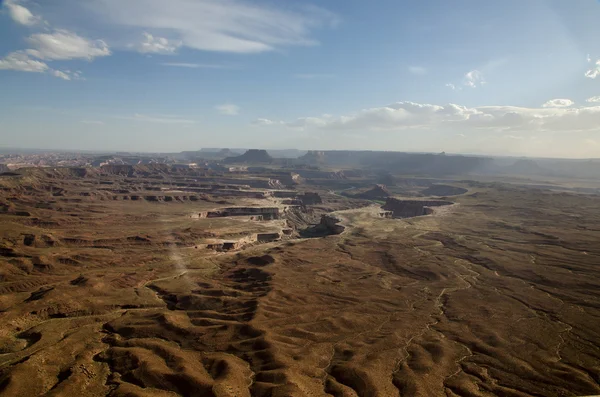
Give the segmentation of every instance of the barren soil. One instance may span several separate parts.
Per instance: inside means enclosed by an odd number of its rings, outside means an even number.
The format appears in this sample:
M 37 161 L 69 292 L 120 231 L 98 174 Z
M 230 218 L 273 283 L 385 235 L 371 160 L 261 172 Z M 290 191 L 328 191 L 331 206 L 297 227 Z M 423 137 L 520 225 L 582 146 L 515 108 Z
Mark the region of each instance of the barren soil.
M 456 204 L 436 209 L 433 215 L 402 219 L 382 219 L 380 205 L 335 195 L 327 185 L 310 187 L 321 192 L 323 203 L 291 208 L 275 197 L 254 198 L 216 194 L 221 187 L 198 194 L 202 176 L 161 175 L 101 175 L 62 170 L 30 173 L 0 178 L 0 391 L 3 396 L 303 396 L 570 396 L 600 394 L 600 197 L 554 192 L 499 184 L 464 186 L 469 192 L 448 199 Z M 279 207 L 288 218 L 264 221 L 241 217 L 201 218 L 199 213 L 239 206 Z M 299 238 L 298 231 L 304 221 L 307 228 L 322 213 L 333 213 L 345 227 L 343 234 L 307 239 Z M 295 229 L 290 236 L 262 244 L 250 238 L 257 233 L 278 233 L 287 228 Z M 212 241 L 237 241 L 247 238 L 248 242 L 227 251 L 206 248 Z

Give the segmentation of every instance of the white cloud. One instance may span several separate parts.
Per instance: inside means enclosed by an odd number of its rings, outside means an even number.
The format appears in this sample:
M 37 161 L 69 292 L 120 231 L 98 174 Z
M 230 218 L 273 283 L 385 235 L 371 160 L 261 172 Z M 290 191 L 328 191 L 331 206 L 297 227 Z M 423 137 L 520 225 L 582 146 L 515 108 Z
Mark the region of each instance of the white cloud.
M 219 113 L 223 115 L 227 115 L 231 116 L 238 115 L 239 113 L 240 108 L 236 105 L 232 104 L 225 104 L 217 106 L 215 108 Z
M 600 60 L 599 60 L 594 63 L 594 65 L 585 73 L 585 77 L 587 77 L 593 79 L 598 78 L 596 77 L 600 76 Z M 591 59 L 589 61 L 591 64 Z
M 591 103 L 600 103 L 600 96 L 593 96 L 595 97 L 588 98 L 586 101 L 586 102 Z
M 382 131 L 423 130 L 449 132 L 472 135 L 478 131 L 494 131 L 502 133 L 520 132 L 512 136 L 520 136 L 524 133 L 533 131 L 550 132 L 589 131 L 600 131 L 600 106 L 578 107 L 550 107 L 528 108 L 509 106 L 485 106 L 471 108 L 454 104 L 441 105 L 423 104 L 411 102 L 398 102 L 382 107 L 364 109 L 354 114 L 338 116 L 305 117 L 286 122 L 268 120 L 268 122 L 256 120 L 255 124 L 266 126 L 280 124 L 293 129 L 314 130 L 341 130 L 345 131 L 358 130 Z
M 427 73 L 427 69 L 423 67 L 419 66 L 409 66 L 408 69 L 410 73 L 417 75 L 426 75 Z
M 58 70 L 54 70 L 50 73 L 54 76 L 65 80 L 71 80 L 71 76 L 68 74 L 62 71 Z
M 260 118 L 252 122 L 253 125 L 270 125 L 277 124 L 278 122 L 268 119 L 264 118 Z
M 108 45 L 102 40 L 91 41 L 67 30 L 56 30 L 52 33 L 43 33 L 31 35 L 27 40 L 32 48 L 25 51 L 30 55 L 37 58 L 45 60 L 59 60 L 82 59 L 92 60 L 93 58 L 111 55 Z
M 141 42 L 137 47 L 137 50 L 141 53 L 171 54 L 174 54 L 178 48 L 182 45 L 182 41 L 177 41 L 169 40 L 165 38 L 161 37 L 154 37 L 151 33 L 144 32 L 145 41 Z
M 465 76 L 463 80 L 463 85 L 468 86 L 466 87 L 476 88 L 481 86 L 482 85 L 486 84 L 486 82 L 484 78 L 483 73 L 478 70 L 473 70 L 465 74 Z
M 51 68 L 44 62 L 32 59 L 28 54 L 23 51 L 17 51 L 7 55 L 5 58 L 0 59 L 0 70 L 12 70 L 25 72 L 46 73 L 58 78 L 66 80 L 83 80 L 83 78 L 80 71 L 71 72 L 70 70 L 55 70 Z
M 122 116 L 117 118 L 142 122 L 156 123 L 173 124 L 193 124 L 197 122 L 189 119 L 180 118 L 179 116 L 171 115 L 151 115 L 139 114 L 137 113 L 132 116 Z
M 47 71 L 49 67 L 46 63 L 36 60 L 32 59 L 25 53 L 21 51 L 17 51 L 7 55 L 5 58 L 0 59 L 0 70 L 13 70 L 27 72 L 32 72 L 43 73 Z
M 541 106 L 545 108 L 554 107 L 569 107 L 575 104 L 574 103 L 573 101 L 569 99 L 554 99 L 548 101 Z
M 460 88 L 461 87 L 457 87 L 455 84 L 451 83 L 447 83 L 446 85 L 445 83 L 445 86 L 453 90 L 459 90 Z
M 14 21 L 23 25 L 30 26 L 34 25 L 40 22 L 41 18 L 33 15 L 30 10 L 23 6 L 19 4 L 14 0 L 5 0 L 4 6 L 7 10 L 9 15 Z
M 276 2 L 269 5 L 259 4 L 246 0 L 215 1 L 211 0 L 90 0 L 84 5 L 93 12 L 96 20 L 106 21 L 113 26 L 121 26 L 124 33 L 130 33 L 133 27 L 146 31 L 168 31 L 173 40 L 180 41 L 183 46 L 199 50 L 241 53 L 253 53 L 269 51 L 286 46 L 319 44 L 310 36 L 315 29 L 334 26 L 340 19 L 328 10 L 313 6 L 303 5 L 295 7 L 287 4 L 283 6 Z
M 73 72 L 69 70 L 49 70 L 50 74 L 56 77 L 66 80 L 85 80 L 82 76 L 82 75 L 81 71 L 77 71 Z

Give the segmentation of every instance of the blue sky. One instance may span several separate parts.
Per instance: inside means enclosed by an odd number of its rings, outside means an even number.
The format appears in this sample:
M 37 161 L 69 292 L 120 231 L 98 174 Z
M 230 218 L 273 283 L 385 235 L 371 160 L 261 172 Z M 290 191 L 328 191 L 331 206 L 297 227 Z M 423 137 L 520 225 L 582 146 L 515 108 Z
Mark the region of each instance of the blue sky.
M 153 151 L 195 150 L 204 147 L 238 147 L 395 150 L 566 157 L 600 157 L 600 4 L 597 0 L 441 1 L 341 1 L 143 0 L 3 0 L 0 15 L 0 145 L 11 147 L 65 149 Z

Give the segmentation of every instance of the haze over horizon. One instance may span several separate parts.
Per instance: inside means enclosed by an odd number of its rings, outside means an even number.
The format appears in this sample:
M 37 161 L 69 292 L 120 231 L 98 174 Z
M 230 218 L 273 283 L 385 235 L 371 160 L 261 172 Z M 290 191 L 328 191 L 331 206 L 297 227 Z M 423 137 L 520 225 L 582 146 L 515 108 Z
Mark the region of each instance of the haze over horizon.
M 434 0 L 416 3 L 381 1 L 376 5 L 360 1 L 307 3 L 295 0 L 281 4 L 266 1 L 150 0 L 91 0 L 84 3 L 71 0 L 3 0 L 0 15 L 0 77 L 0 139 L 5 146 L 25 148 L 112 151 L 175 152 L 211 147 L 240 147 L 438 152 L 541 157 L 600 158 L 600 52 L 598 48 L 600 5 L 596 0 L 569 2 L 556 0 L 510 1 L 480 4 Z

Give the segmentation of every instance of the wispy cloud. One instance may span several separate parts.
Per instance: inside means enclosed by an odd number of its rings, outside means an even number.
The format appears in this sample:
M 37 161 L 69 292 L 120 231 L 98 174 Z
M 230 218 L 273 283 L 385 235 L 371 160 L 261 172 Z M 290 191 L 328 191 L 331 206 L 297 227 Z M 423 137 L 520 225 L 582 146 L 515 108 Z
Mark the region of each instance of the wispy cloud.
M 569 99 L 554 99 L 548 101 L 541 106 L 545 108 L 560 107 L 569 107 L 575 104 L 574 103 L 573 101 Z
M 593 64 L 587 72 L 586 70 L 585 77 L 589 78 L 594 79 L 600 76 L 600 60 L 595 61 L 597 62 L 592 62 L 592 59 L 591 59 L 588 54 L 588 63 L 593 63 Z
M 194 120 L 181 118 L 175 115 L 151 115 L 139 114 L 137 113 L 132 116 L 118 116 L 117 118 L 126 120 L 130 120 L 142 122 L 156 123 L 173 124 L 193 124 L 197 122 Z
M 239 114 L 240 109 L 238 105 L 232 104 L 223 104 L 215 107 L 216 110 L 222 115 L 234 116 Z
M 423 67 L 419 66 L 409 66 L 408 68 L 409 72 L 415 75 L 426 75 L 427 73 L 427 69 Z
M 269 5 L 243 0 L 214 1 L 210 0 L 90 0 L 85 2 L 87 10 L 92 12 L 95 18 L 116 27 L 125 35 L 137 30 L 152 33 L 169 31 L 171 40 L 181 42 L 182 46 L 197 50 L 242 53 L 256 53 L 274 50 L 281 47 L 314 45 L 319 43 L 311 36 L 313 32 L 320 28 L 329 28 L 339 23 L 339 17 L 327 10 L 316 6 L 297 6 L 281 5 L 276 2 Z
M 482 72 L 478 70 L 472 70 L 465 74 L 465 76 L 463 80 L 463 85 L 472 88 L 476 88 L 486 84 L 484 77 Z
M 293 46 L 310 46 L 319 44 L 314 35 L 317 30 L 334 28 L 341 20 L 337 15 L 323 8 L 304 4 L 293 6 L 278 4 L 258 4 L 249 0 L 229 0 L 225 1 L 203 0 L 91 0 L 80 2 L 59 1 L 50 6 L 45 2 L 37 2 L 37 9 L 41 15 L 35 15 L 25 6 L 29 0 L 3 0 L 0 7 L 14 22 L 37 30 L 22 39 L 28 45 L 23 49 L 0 56 L 0 70 L 10 70 L 48 74 L 64 80 L 82 80 L 61 68 L 53 69 L 49 63 L 53 61 L 88 60 L 113 55 L 112 48 L 150 54 L 166 55 L 175 54 L 183 47 L 194 50 L 239 53 L 258 53 Z M 78 26 L 77 32 L 52 26 L 41 17 L 46 10 L 56 16 L 78 14 L 82 20 L 95 20 L 94 32 L 103 32 L 109 38 L 95 39 L 86 37 L 86 26 Z M 174 67 L 212 69 L 238 69 L 236 66 L 224 64 L 176 62 L 169 62 L 162 65 Z M 56 21 L 62 18 L 52 18 Z
M 178 48 L 182 45 L 182 41 L 175 41 L 162 37 L 155 37 L 151 34 L 147 32 L 143 32 L 144 39 L 145 40 L 134 46 L 141 53 L 150 53 L 161 54 L 165 55 L 174 54 Z
M 32 58 L 22 51 L 17 51 L 9 54 L 0 60 L 0 70 L 11 70 L 27 72 L 43 73 L 49 70 L 49 66 L 44 62 L 32 59 Z
M 42 21 L 40 17 L 33 15 L 29 9 L 20 4 L 15 0 L 5 0 L 3 6 L 7 10 L 10 17 L 16 22 L 23 25 L 30 26 L 34 25 Z
M 251 123 L 254 125 L 271 125 L 281 123 L 268 119 L 264 118 L 260 118 L 255 120 Z
M 26 53 L 36 58 L 44 60 L 60 60 L 83 59 L 91 60 L 97 57 L 101 57 L 111 55 L 108 45 L 102 40 L 89 40 L 74 33 L 66 30 L 56 30 L 51 33 L 44 33 L 34 34 L 28 37 L 27 41 L 32 48 L 25 50 Z
M 468 107 L 455 104 L 437 105 L 408 102 L 398 102 L 385 106 L 360 110 L 352 115 L 305 117 L 289 121 L 277 121 L 266 119 L 255 120 L 254 124 L 266 126 L 279 124 L 292 129 L 310 130 L 375 131 L 426 130 L 445 131 L 450 133 L 474 135 L 485 130 L 505 133 L 519 132 L 515 136 L 521 136 L 525 133 L 534 131 L 553 132 L 594 131 L 600 124 L 600 106 L 577 107 L 561 106 L 531 108 L 508 106 L 492 106 Z
M 81 71 L 72 72 L 69 70 L 56 70 L 49 67 L 47 63 L 38 60 L 32 59 L 29 55 L 22 51 L 17 51 L 7 55 L 5 58 L 0 59 L 0 70 L 11 70 L 24 72 L 41 73 L 45 73 L 64 80 L 84 80 Z
M 30 48 L 13 52 L 0 59 L 0 70 L 12 70 L 25 72 L 46 73 L 64 80 L 83 80 L 80 71 L 72 72 L 65 70 L 57 70 L 50 67 L 46 62 L 50 61 L 61 60 L 85 59 L 90 61 L 97 57 L 112 55 L 108 45 L 102 40 L 90 40 L 70 31 L 62 29 L 49 30 L 49 24 L 45 23 L 44 32 L 32 34 L 25 39 Z M 4 4 L 12 18 L 19 23 L 31 26 L 43 20 L 32 15 L 30 11 L 13 0 L 7 0 Z
M 593 96 L 595 97 L 588 98 L 586 101 L 586 102 L 591 103 L 600 103 L 600 96 Z

